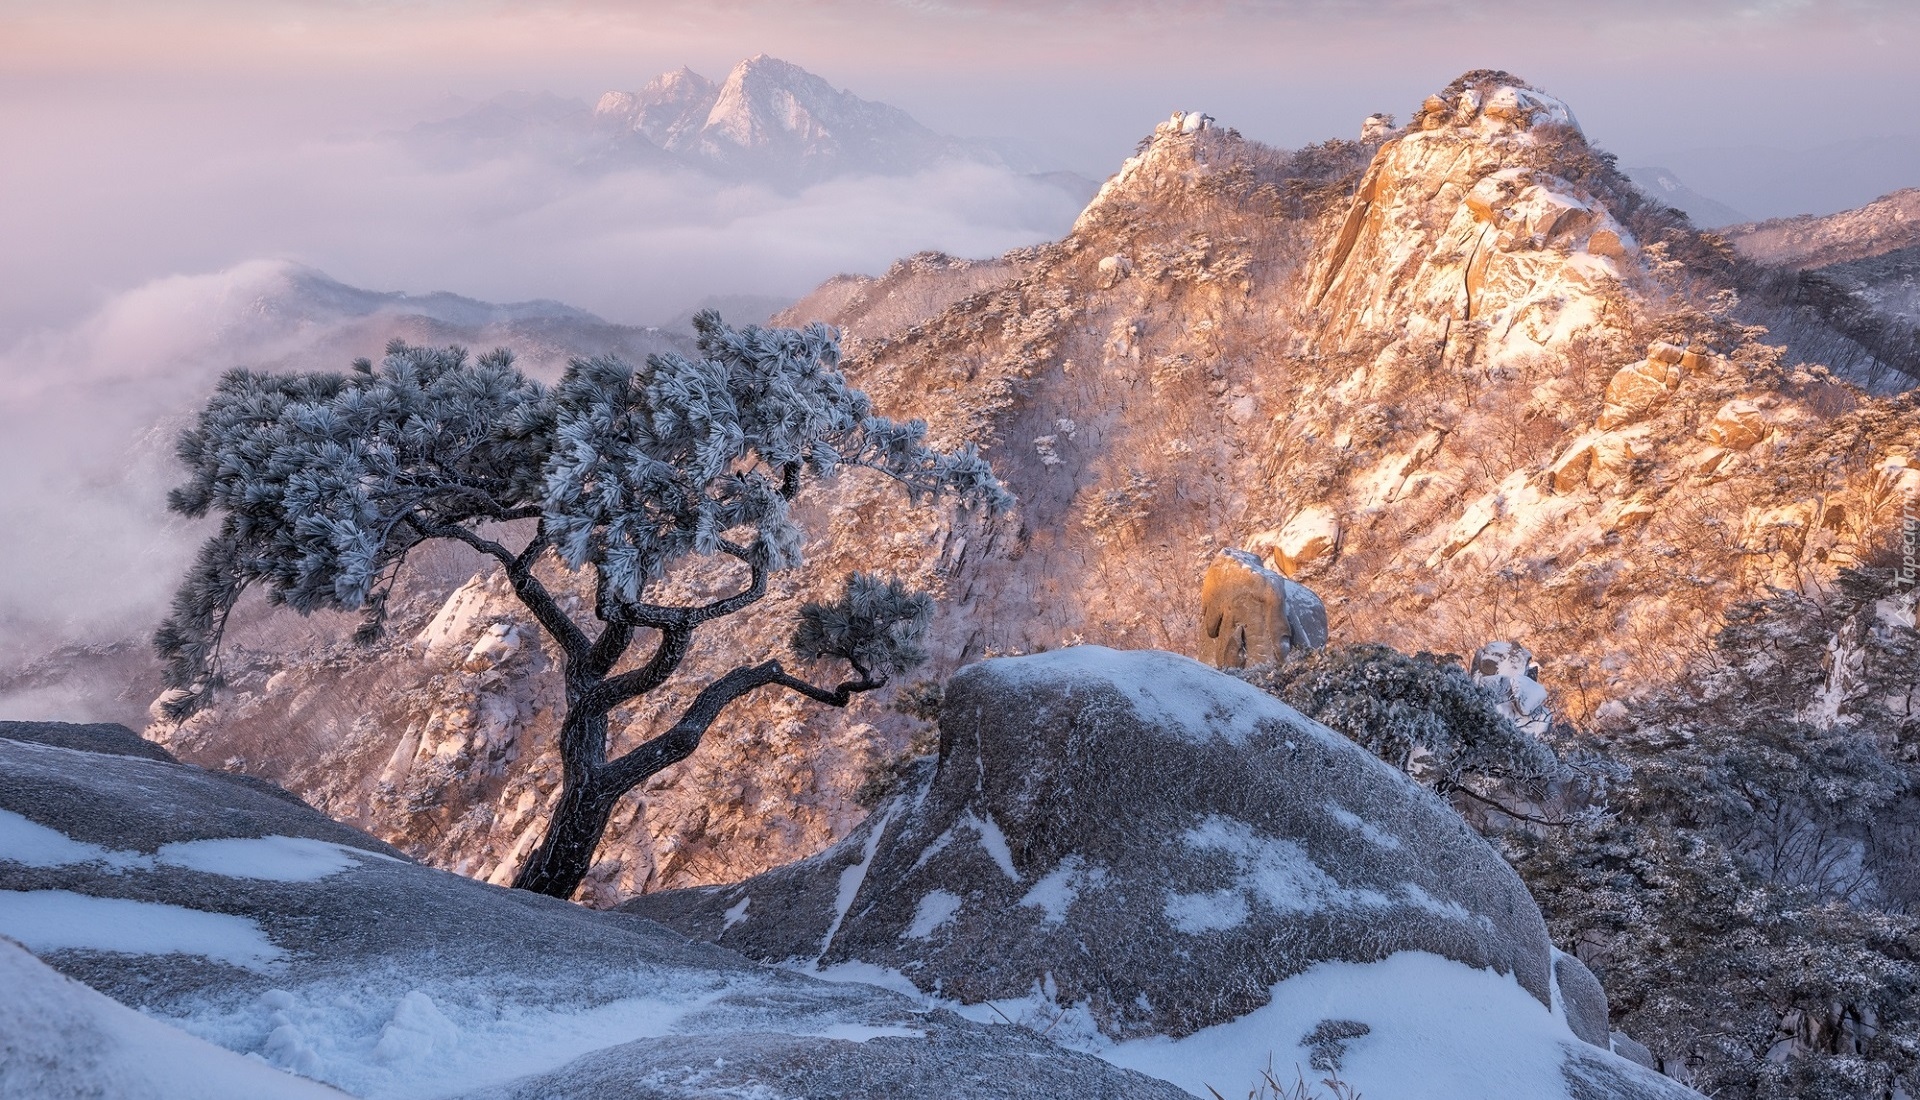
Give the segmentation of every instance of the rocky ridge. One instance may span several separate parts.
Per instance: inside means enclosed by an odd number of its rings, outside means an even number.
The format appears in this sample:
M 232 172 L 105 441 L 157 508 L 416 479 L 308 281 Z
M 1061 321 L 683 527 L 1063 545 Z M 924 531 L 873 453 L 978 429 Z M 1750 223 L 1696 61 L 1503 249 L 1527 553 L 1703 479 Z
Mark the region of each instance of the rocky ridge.
M 824 288 L 815 304 L 848 328 L 849 371 L 883 412 L 925 416 L 942 442 L 981 437 L 1021 511 L 989 527 L 913 512 L 881 486 L 850 483 L 807 506 L 812 572 L 697 646 L 694 683 L 761 639 L 783 637 L 793 608 L 855 568 L 896 572 L 939 597 L 930 682 L 972 658 L 1094 643 L 1194 651 L 1198 577 L 1221 546 L 1260 546 L 1326 598 L 1331 636 L 1462 654 L 1509 636 L 1543 657 L 1542 683 L 1572 719 L 1655 686 L 1712 635 L 1725 608 L 1771 585 L 1814 590 L 1839 566 L 1883 552 L 1920 480 L 1920 415 L 1911 396 L 1872 400 L 1817 367 L 1794 363 L 1744 321 L 1713 243 L 1641 196 L 1589 145 L 1562 104 L 1503 73 L 1473 73 L 1428 101 L 1407 129 L 1285 153 L 1182 115 L 1161 126 L 1095 199 L 1067 238 L 988 267 L 937 261 L 903 264 L 877 280 Z M 396 608 L 393 640 L 369 652 L 331 643 L 290 657 L 237 640 L 233 694 L 219 708 L 161 735 L 182 757 L 260 770 L 428 861 L 499 881 L 525 849 L 554 790 L 552 658 L 516 603 L 483 578 L 452 602 L 449 586 L 417 585 Z M 886 707 L 923 686 L 909 683 L 844 715 L 758 701 L 724 720 L 701 751 L 621 808 L 585 896 L 602 904 L 640 891 L 736 880 L 824 849 L 864 817 L 859 788 L 928 729 L 914 714 Z M 644 736 L 683 696 L 671 692 L 620 718 L 628 739 Z M 449 640 L 437 650 L 419 639 L 434 621 Z M 480 654 L 483 635 L 520 643 Z M 691 600 L 707 583 L 681 578 Z
M 1733 225 L 1719 231 L 1745 256 L 1766 264 L 1801 270 L 1866 259 L 1898 250 L 1920 246 L 1920 188 L 1908 188 L 1885 195 L 1862 207 L 1824 216 L 1806 215 Z

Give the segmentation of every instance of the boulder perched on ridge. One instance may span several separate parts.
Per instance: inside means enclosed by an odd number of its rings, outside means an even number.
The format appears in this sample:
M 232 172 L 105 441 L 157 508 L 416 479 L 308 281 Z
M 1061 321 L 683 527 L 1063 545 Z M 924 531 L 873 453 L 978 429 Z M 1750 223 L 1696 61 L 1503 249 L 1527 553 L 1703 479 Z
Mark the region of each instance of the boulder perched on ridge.
M 1328 635 L 1325 605 L 1308 588 L 1264 566 L 1255 554 L 1236 549 L 1224 549 L 1215 556 L 1202 581 L 1200 653 L 1205 661 L 1217 668 L 1243 668 L 1283 662 L 1292 650 L 1325 647 Z

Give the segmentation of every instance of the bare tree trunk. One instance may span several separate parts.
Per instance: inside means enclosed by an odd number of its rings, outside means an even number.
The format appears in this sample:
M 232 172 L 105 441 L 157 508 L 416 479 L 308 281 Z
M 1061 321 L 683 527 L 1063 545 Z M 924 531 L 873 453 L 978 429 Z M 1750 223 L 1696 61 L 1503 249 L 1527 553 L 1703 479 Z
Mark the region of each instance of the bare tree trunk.
M 565 899 L 571 898 L 592 866 L 594 855 L 609 822 L 612 810 L 622 792 L 612 791 L 597 782 L 590 781 L 584 784 L 564 783 L 561 798 L 554 811 L 541 844 L 519 870 L 512 887 Z
M 885 686 L 886 677 L 873 677 L 857 664 L 861 677 L 826 690 L 788 675 L 777 660 L 737 668 L 705 687 L 670 729 L 611 762 L 607 762 L 607 711 L 588 704 L 589 709 L 573 708 L 563 722 L 560 741 L 564 767 L 561 799 L 553 814 L 541 844 L 518 872 L 512 886 L 569 900 L 591 867 L 593 858 L 618 799 L 649 777 L 691 755 L 722 711 L 733 701 L 762 686 L 778 685 L 830 706 L 845 707 L 853 695 Z

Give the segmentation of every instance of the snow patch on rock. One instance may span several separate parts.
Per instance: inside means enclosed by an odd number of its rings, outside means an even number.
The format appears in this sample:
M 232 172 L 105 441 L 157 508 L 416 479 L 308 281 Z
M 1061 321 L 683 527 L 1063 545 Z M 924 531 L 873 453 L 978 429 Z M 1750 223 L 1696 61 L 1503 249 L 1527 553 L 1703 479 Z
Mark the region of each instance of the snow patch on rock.
M 954 916 L 965 901 L 960 896 L 944 890 L 933 890 L 921 898 L 917 906 L 913 920 L 902 936 L 909 939 L 925 939 Z
M 1334 736 L 1267 694 L 1243 682 L 1219 675 L 1197 660 L 1161 651 L 1118 651 L 1095 645 L 1080 645 L 1043 654 L 1004 659 L 996 666 L 1000 674 L 1016 682 L 1028 679 L 1039 684 L 1063 677 L 1100 683 L 1120 690 L 1144 723 L 1197 744 L 1216 738 L 1240 745 L 1266 720 L 1299 727 L 1299 733 L 1333 743 Z
M 269 940 L 255 920 L 160 903 L 98 897 L 61 890 L 26 891 L 0 891 L 0 934 L 15 939 L 36 953 L 76 950 L 143 955 L 192 954 L 249 970 L 264 971 L 286 954 Z
M 27 1098 L 135 1097 L 156 1100 L 341 1100 L 342 1094 L 323 1085 L 280 1072 L 260 1060 L 244 1057 L 135 1011 L 48 967 L 15 943 L 0 938 L 0 1076 L 0 1096 Z

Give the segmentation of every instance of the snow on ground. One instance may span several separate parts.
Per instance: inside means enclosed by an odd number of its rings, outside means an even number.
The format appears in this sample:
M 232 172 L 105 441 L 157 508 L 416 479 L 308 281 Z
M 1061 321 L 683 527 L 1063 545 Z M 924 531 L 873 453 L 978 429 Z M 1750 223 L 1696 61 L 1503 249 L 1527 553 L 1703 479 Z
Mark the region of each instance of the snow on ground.
M 925 939 L 946 922 L 958 911 L 964 901 L 961 897 L 948 891 L 935 889 L 923 896 L 918 904 L 913 922 L 901 938 L 914 939 Z
M 243 1004 L 201 1010 L 172 1021 L 193 1034 L 230 1049 L 257 1051 L 278 1068 L 328 1083 L 364 1100 L 418 1100 L 463 1094 L 554 1070 L 583 1056 L 636 1040 L 706 1032 L 698 1016 L 733 994 L 754 993 L 760 978 L 750 973 L 716 983 L 710 975 L 693 973 L 652 995 L 628 997 L 596 1005 L 546 1008 L 516 1002 L 528 993 L 520 979 L 470 980 L 457 985 L 376 994 L 361 980 L 270 990 Z M 922 1038 L 926 1032 L 910 1027 L 836 1020 L 802 1021 L 770 1009 L 760 1025 L 767 1032 L 857 1042 L 886 1037 Z
M 162 864 L 229 877 L 282 882 L 315 882 L 357 865 L 361 858 L 392 859 L 387 856 L 316 839 L 276 836 L 256 838 L 223 838 L 175 843 L 162 846 L 153 858 Z
M 1143 723 L 1199 742 L 1215 736 L 1237 744 L 1244 742 L 1262 721 L 1281 721 L 1302 734 L 1324 740 L 1333 736 L 1271 696 L 1243 682 L 1220 676 L 1217 671 L 1191 658 L 1154 650 L 1117 651 L 1098 645 L 1080 645 L 1041 654 L 1001 659 L 999 675 L 1016 680 L 1027 672 L 1050 681 L 1064 672 L 1119 689 L 1134 706 Z
M 13 972 L 45 971 L 31 980 L 78 997 L 137 1031 L 135 1049 L 178 1047 L 152 1074 L 160 1097 L 337 1095 L 278 1072 L 284 1070 L 374 1100 L 415 1100 L 463 1093 L 559 1068 L 584 1055 L 640 1039 L 666 1036 L 732 995 L 755 996 L 764 980 L 750 972 L 676 971 L 644 993 L 593 1003 L 555 999 L 520 975 L 459 974 L 428 958 L 420 968 L 337 973 L 300 982 L 301 963 L 249 917 L 157 902 L 42 889 L 0 891 L 0 933 L 38 954 L 80 950 L 136 955 L 194 955 L 280 978 L 289 987 L 173 1004 L 155 1021 L 60 976 L 0 939 L 0 1018 L 39 1011 L 37 987 L 8 981 Z M 82 842 L 11 811 L 0 811 L 0 860 L 37 868 L 89 865 L 110 877 L 171 869 L 272 883 L 311 884 L 362 866 L 405 862 L 332 842 L 285 836 L 214 838 L 166 844 L 151 856 Z M 119 1082 L 117 1063 L 97 1068 L 63 1046 L 59 1036 L 0 1033 L 1 1096 L 83 1096 L 87 1081 Z M 923 1030 L 890 1024 L 794 1017 L 768 1010 L 758 1026 L 787 1034 L 860 1042 L 882 1037 L 923 1037 Z M 13 1088 L 12 1054 L 17 1048 L 34 1058 L 73 1061 L 66 1084 Z M 136 1074 L 106 1095 L 145 1096 Z M 223 1058 L 247 1068 L 227 1089 Z M 211 1066 L 205 1087 L 192 1079 L 194 1064 Z M 627 983 L 617 974 L 593 974 L 581 981 Z M 255 1052 L 251 1062 L 227 1051 Z
M 96 862 L 118 870 L 149 870 L 161 865 L 235 878 L 284 882 L 314 882 L 354 866 L 362 859 L 392 859 L 378 853 L 321 840 L 283 836 L 248 838 L 221 838 L 166 844 L 151 856 L 134 851 L 109 849 L 80 841 L 10 811 L 0 810 L 0 858 L 31 867 L 46 868 Z
M 1366 1033 L 1345 1041 L 1338 1075 L 1362 1096 L 1430 1100 L 1572 1100 L 1562 1069 L 1568 1051 L 1582 1048 L 1561 1014 L 1549 1010 L 1510 977 L 1423 952 L 1402 952 L 1374 964 L 1325 962 L 1272 987 L 1272 1002 L 1236 1019 L 1178 1039 L 1156 1037 L 1116 1042 L 1100 1034 L 1085 1004 L 1062 1008 L 1040 987 L 1024 998 L 967 1005 L 926 996 L 902 974 L 866 963 L 845 963 L 805 972 L 832 980 L 883 986 L 983 1023 L 1020 1023 L 1067 1047 L 1175 1084 L 1199 1097 L 1238 1095 L 1251 1087 L 1270 1065 L 1278 1079 L 1291 1083 L 1296 1067 L 1310 1082 L 1324 1075 L 1310 1067 L 1314 1051 L 1305 1040 L 1325 1021 L 1352 1021 L 1366 1026 Z
M 157 1100 L 340 1100 L 339 1092 L 283 1073 L 256 1060 L 238 1055 L 145 1016 L 51 969 L 15 944 L 0 942 L 0 1096 L 54 1100 L 107 1097 Z
M 1055 869 L 1036 882 L 1020 900 L 1019 905 L 1040 908 L 1045 914 L 1044 923 L 1059 924 L 1065 921 L 1067 912 L 1084 887 L 1099 888 L 1109 877 L 1106 868 L 1098 866 L 1089 867 L 1078 853 L 1066 856 Z
M 61 890 L 0 891 L 0 934 L 16 939 L 36 954 L 71 949 L 133 954 L 193 954 L 247 969 L 262 970 L 284 955 L 252 919 L 158 903 L 98 897 Z
M 39 824 L 11 811 L 0 810 L 0 858 L 30 867 L 45 868 L 96 862 L 122 868 L 150 865 L 150 861 L 136 853 L 114 851 L 92 844 L 78 841 L 57 830 Z
M 209 1008 L 172 1021 L 188 1032 L 229 1049 L 256 1050 L 273 1066 L 328 1083 L 365 1100 L 413 1100 L 456 1095 L 554 1069 L 587 1054 L 634 1040 L 668 1035 L 677 1023 L 726 994 L 725 986 L 662 992 L 659 996 L 626 998 L 583 1009 L 552 1010 L 513 1003 L 525 991 L 509 980 L 494 989 L 468 982 L 457 998 L 444 991 L 410 990 L 397 997 L 372 995 L 363 982 L 269 990 L 251 1003 L 223 1009 Z

